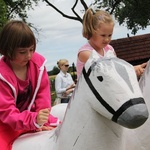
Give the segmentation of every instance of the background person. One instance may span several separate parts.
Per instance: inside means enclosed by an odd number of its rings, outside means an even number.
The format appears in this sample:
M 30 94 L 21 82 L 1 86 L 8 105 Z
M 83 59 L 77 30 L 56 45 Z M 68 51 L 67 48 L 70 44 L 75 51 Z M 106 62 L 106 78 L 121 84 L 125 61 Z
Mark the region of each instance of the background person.
M 0 60 L 0 150 L 11 150 L 14 140 L 23 133 L 40 131 L 45 130 L 50 130 L 53 128 L 50 126 L 56 126 L 59 124 L 59 120 L 51 115 L 50 114 L 51 104 L 50 89 L 50 85 L 48 76 L 47 72 L 45 68 L 45 58 L 39 54 L 35 52 L 36 46 L 36 41 L 33 33 L 29 27 L 25 23 L 21 21 L 14 20 L 7 23 L 2 30 L 0 34 L 0 54 L 4 56 Z
M 58 99 L 60 99 L 61 103 L 68 103 L 73 91 L 75 87 L 75 84 L 73 80 L 71 75 L 67 72 L 69 68 L 69 64 L 68 60 L 64 59 L 60 59 L 57 63 L 58 67 L 60 70 L 60 71 L 57 75 L 55 79 L 55 89 L 57 96 Z

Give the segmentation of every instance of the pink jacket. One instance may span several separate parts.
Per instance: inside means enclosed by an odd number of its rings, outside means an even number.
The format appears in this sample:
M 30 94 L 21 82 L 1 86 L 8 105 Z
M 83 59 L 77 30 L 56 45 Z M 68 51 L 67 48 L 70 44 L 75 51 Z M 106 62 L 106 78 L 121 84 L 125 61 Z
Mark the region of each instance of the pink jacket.
M 32 91 L 32 100 L 29 106 L 28 105 L 28 110 L 26 110 L 20 113 L 16 106 L 16 101 L 18 93 L 17 82 L 15 75 L 11 69 L 5 62 L 5 58 L 3 56 L 0 60 L 0 149 L 3 150 L 11 150 L 11 146 L 14 140 L 21 134 L 27 132 L 32 132 L 36 129 L 37 129 L 34 123 L 36 120 L 37 113 L 40 109 L 47 108 L 51 108 L 51 107 L 50 85 L 48 75 L 45 68 L 45 61 L 44 57 L 35 52 L 32 58 L 29 63 L 29 68 L 31 73 Z M 57 125 L 59 121 L 59 120 L 51 115 L 49 117 L 48 125 Z

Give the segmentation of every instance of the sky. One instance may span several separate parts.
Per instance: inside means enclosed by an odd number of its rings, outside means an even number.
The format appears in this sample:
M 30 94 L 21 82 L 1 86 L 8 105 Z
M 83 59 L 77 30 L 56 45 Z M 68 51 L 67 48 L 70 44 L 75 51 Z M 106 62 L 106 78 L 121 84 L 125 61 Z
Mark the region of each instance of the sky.
M 47 7 L 45 2 L 41 2 L 38 6 L 35 6 L 33 10 L 28 11 L 28 20 L 26 21 L 33 23 L 35 27 L 39 29 L 39 34 L 37 34 L 37 32 L 32 29 L 37 39 L 38 39 L 36 51 L 42 55 L 47 59 L 46 67 L 48 71 L 52 70 L 54 66 L 57 66 L 57 61 L 60 59 L 67 59 L 68 61 L 71 66 L 73 62 L 76 66 L 77 53 L 80 47 L 86 43 L 87 41 L 82 35 L 82 24 L 78 21 L 72 20 L 65 18 L 48 5 Z M 60 10 L 68 14 L 73 15 L 73 14 L 70 9 L 74 3 L 72 2 L 75 0 L 51 0 L 53 3 L 57 5 Z M 132 35 L 130 30 L 129 30 L 124 26 L 119 26 L 116 21 L 115 25 L 112 40 L 115 39 L 123 38 L 127 37 L 127 32 L 131 37 Z M 150 33 L 150 26 L 149 26 L 144 30 L 139 30 L 137 34 L 135 35 L 138 35 Z M 83 10 L 82 6 L 78 4 L 78 6 L 76 10 L 81 17 L 83 16 L 83 12 L 82 14 L 80 10 Z M 93 0 L 86 0 L 86 3 L 89 5 L 92 1 Z

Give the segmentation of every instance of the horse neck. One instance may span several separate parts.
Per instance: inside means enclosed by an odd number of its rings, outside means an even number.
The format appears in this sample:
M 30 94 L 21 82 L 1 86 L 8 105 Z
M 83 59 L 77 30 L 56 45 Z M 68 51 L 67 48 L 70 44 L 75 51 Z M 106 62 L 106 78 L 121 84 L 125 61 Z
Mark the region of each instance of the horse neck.
M 58 137 L 58 143 L 62 143 L 62 145 L 67 145 L 67 149 L 68 150 L 72 149 L 72 148 L 68 146 L 68 143 L 72 143 L 82 131 L 84 126 L 85 126 L 87 122 L 91 112 L 91 109 L 87 101 L 86 102 L 87 97 L 85 96 L 84 89 L 86 92 L 90 92 L 89 89 L 82 85 L 86 85 L 82 83 L 81 84 L 79 83 L 76 88 L 74 92 L 72 97 L 71 98 L 67 108 L 66 112 L 62 125 L 60 126 Z
M 80 85 L 80 82 L 78 86 L 75 90 L 75 92 L 71 99 L 69 104 L 68 105 L 64 119 L 62 124 L 58 130 L 57 131 L 57 145 L 55 149 L 57 150 L 61 149 L 62 150 L 69 150 L 75 148 L 75 150 L 82 149 L 92 149 L 99 150 L 93 147 L 96 145 L 98 148 L 98 145 L 103 144 L 97 140 L 96 140 L 89 143 L 85 144 L 84 145 L 85 141 L 88 141 L 92 138 L 90 137 L 100 139 L 103 141 L 107 141 L 107 138 L 115 136 L 116 138 L 116 134 L 121 135 L 117 132 L 122 132 L 122 131 L 117 129 L 121 127 L 116 126 L 116 124 L 97 113 L 91 106 L 87 100 L 90 95 L 90 100 L 91 100 L 95 100 L 95 97 L 93 96 L 93 99 L 92 99 L 91 94 L 92 96 L 93 94 L 89 88 L 82 83 Z M 112 127 L 114 132 L 112 135 L 110 132 L 105 136 L 106 138 L 106 139 L 101 135 L 105 135 Z

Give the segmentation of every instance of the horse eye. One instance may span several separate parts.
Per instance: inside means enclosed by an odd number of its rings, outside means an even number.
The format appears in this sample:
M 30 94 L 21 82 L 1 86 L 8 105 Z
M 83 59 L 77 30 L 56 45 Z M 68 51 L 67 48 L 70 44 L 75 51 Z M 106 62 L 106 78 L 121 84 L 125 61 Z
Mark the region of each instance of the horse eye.
M 99 76 L 97 77 L 100 82 L 104 81 L 103 80 L 103 77 L 101 76 Z

